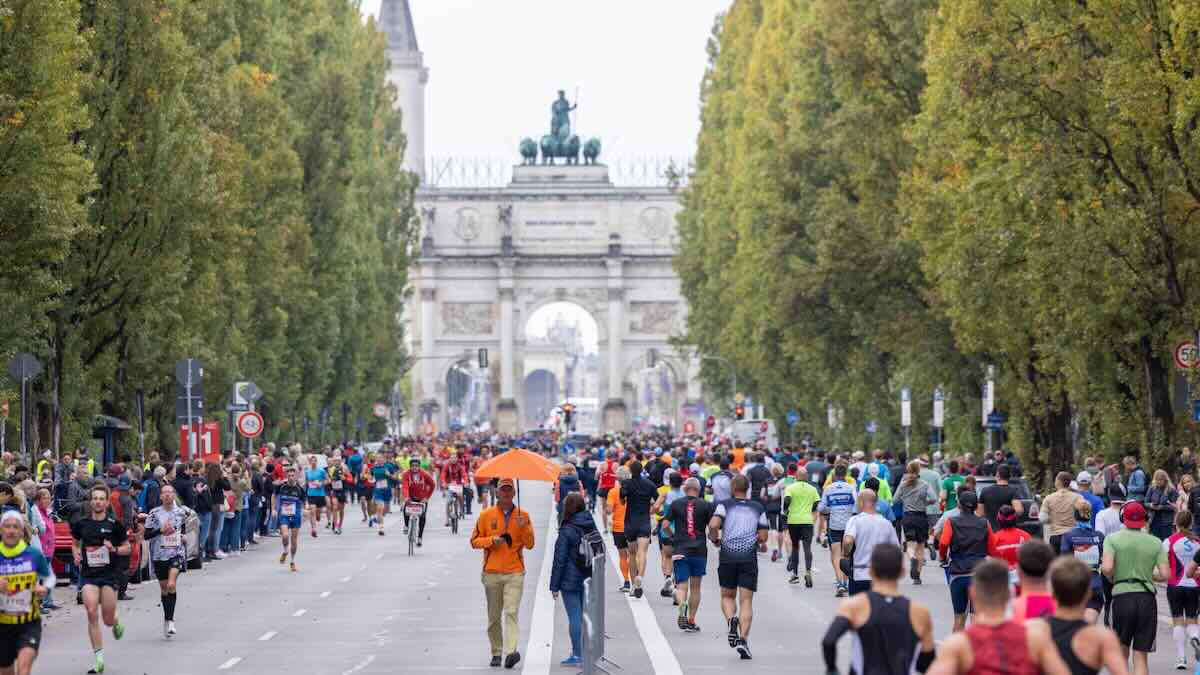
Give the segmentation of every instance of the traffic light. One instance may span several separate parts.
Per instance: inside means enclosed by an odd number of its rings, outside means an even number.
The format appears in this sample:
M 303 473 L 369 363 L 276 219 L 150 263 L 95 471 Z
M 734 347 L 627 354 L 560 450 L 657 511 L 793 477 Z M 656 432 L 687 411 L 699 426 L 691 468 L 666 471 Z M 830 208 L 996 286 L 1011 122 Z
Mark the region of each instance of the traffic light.
M 574 409 L 573 404 L 569 403 L 564 403 L 561 407 L 564 417 L 565 423 L 569 426 L 571 423 Z
M 737 405 L 734 410 L 734 415 L 736 420 L 741 420 L 745 418 L 745 407 L 741 405 Z

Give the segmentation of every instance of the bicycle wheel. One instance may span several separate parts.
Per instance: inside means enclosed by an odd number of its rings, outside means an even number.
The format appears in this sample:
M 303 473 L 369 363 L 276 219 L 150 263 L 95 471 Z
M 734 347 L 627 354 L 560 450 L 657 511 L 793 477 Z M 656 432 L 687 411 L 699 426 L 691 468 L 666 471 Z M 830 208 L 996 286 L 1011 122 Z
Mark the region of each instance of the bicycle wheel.
M 408 543 L 408 555 L 413 557 L 415 548 L 415 543 L 419 526 L 419 520 L 415 517 L 410 520 Z

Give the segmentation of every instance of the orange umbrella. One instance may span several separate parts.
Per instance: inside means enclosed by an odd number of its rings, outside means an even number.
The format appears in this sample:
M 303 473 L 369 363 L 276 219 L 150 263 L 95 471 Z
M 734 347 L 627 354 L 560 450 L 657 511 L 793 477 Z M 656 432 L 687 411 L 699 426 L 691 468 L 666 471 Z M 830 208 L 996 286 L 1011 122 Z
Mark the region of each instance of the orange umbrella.
M 476 470 L 475 475 L 481 478 L 510 478 L 516 480 L 530 480 L 548 482 L 557 482 L 559 475 L 559 468 L 557 464 L 533 452 L 519 448 L 513 448 L 485 462 Z

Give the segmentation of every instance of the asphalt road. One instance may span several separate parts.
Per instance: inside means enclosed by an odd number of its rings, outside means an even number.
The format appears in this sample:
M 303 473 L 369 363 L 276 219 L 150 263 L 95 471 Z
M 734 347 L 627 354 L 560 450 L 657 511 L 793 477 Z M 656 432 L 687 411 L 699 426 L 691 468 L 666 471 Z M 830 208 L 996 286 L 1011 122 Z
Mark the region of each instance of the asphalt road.
M 170 642 L 164 640 L 156 584 L 144 584 L 133 590 L 136 599 L 119 604 L 127 632 L 119 643 L 105 630 L 106 673 L 158 675 L 282 674 L 343 675 L 398 673 L 490 672 L 479 553 L 468 546 L 472 516 L 456 536 L 431 514 L 423 547 L 410 559 L 398 517 L 394 517 L 384 538 L 359 521 L 355 505 L 349 506 L 344 536 L 334 536 L 322 529 L 319 539 L 302 538 L 296 574 L 278 564 L 279 538 L 269 538 L 252 551 L 181 576 L 176 619 L 180 634 Z M 627 673 L 703 673 L 728 669 L 759 673 L 824 673 L 819 642 L 836 607 L 827 549 L 817 549 L 815 588 L 787 585 L 783 561 L 773 564 L 763 555 L 750 643 L 756 659 L 746 663 L 726 644 L 716 581 L 716 558 L 712 552 L 699 615 L 700 634 L 684 634 L 676 627 L 673 603 L 657 594 L 662 582 L 657 550 L 653 548 L 646 577 L 647 596 L 637 601 L 618 592 L 619 575 L 615 565 L 608 565 L 606 653 Z M 569 651 L 566 616 L 547 591 L 549 568 L 543 556 L 554 536 L 547 485 L 522 483 L 523 506 L 533 518 L 538 546 L 526 555 L 527 572 L 520 620 L 523 660 L 514 670 L 531 675 L 568 671 L 557 664 Z M 47 620 L 35 673 L 84 673 L 92 665 L 84 615 L 64 586 L 56 598 L 68 606 Z M 952 619 L 947 588 L 939 568 L 929 567 L 922 587 L 904 586 L 906 592 L 932 609 L 937 637 L 948 636 Z M 1174 672 L 1174 652 L 1167 620 L 1160 621 L 1159 649 L 1150 662 L 1152 673 Z M 1159 615 L 1167 614 L 1165 596 L 1160 592 Z M 844 670 L 850 642 L 840 645 Z M 439 497 L 429 513 L 440 513 Z

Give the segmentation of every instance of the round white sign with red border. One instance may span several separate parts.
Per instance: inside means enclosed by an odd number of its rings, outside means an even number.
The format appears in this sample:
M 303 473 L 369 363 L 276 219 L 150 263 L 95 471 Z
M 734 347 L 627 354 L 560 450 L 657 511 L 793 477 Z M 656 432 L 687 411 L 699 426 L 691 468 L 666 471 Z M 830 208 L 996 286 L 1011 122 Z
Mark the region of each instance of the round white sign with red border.
M 1198 351 L 1195 343 L 1189 341 L 1185 341 L 1178 344 L 1174 351 L 1174 360 L 1177 368 L 1184 370 L 1190 370 L 1196 368 L 1198 361 Z
M 259 436 L 263 432 L 264 426 L 264 422 L 262 417 L 259 413 L 252 411 L 242 412 L 237 418 L 236 426 L 239 433 L 246 438 L 254 438 Z

